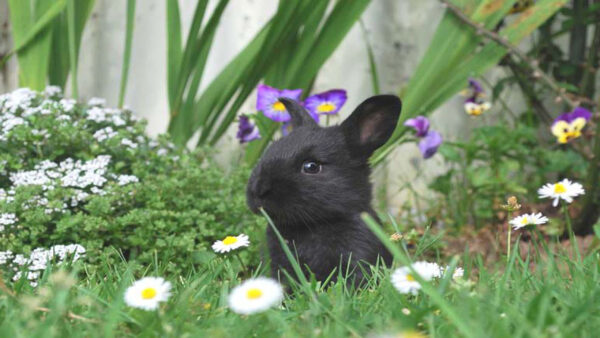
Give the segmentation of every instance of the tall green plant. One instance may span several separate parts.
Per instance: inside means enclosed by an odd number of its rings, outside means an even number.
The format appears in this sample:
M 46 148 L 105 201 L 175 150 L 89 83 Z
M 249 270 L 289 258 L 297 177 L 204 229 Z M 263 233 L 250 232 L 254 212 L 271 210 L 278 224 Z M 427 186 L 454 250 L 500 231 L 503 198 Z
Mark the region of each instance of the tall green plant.
M 69 72 L 77 64 L 71 65 L 72 60 L 76 60 L 79 50 L 83 30 L 96 0 L 37 0 L 31 1 L 9 0 L 10 16 L 14 47 L 2 61 L 4 62 L 16 52 L 19 64 L 19 85 L 38 90 L 43 89 L 47 83 L 59 86 L 64 88 Z
M 378 150 L 371 160 L 373 164 L 379 164 L 393 150 L 407 130 L 402 124 L 406 119 L 419 115 L 427 115 L 464 88 L 469 77 L 480 75 L 498 63 L 507 52 L 506 48 L 493 41 L 488 41 L 475 30 L 462 22 L 448 9 L 442 19 L 427 51 L 408 84 L 403 95 L 403 113 L 396 130 L 388 143 Z M 498 31 L 499 36 L 514 45 L 530 34 L 565 4 L 568 0 L 539 0 L 534 5 Z M 494 29 L 514 5 L 515 0 L 452 0 L 451 3 L 455 5 L 473 21 L 480 24 L 487 29 Z
M 234 120 L 241 106 L 261 80 L 268 84 L 278 87 L 309 89 L 323 63 L 327 60 L 368 5 L 369 0 L 341 0 L 332 5 L 331 11 L 326 11 L 333 1 L 309 0 L 291 0 L 281 1 L 275 14 L 246 46 L 201 93 L 197 91 L 217 25 L 227 1 L 220 1 L 205 25 L 201 24 L 205 15 L 206 1 L 200 1 L 197 6 L 185 47 L 181 47 L 182 41 L 179 8 L 175 0 L 167 0 L 168 64 L 168 86 L 171 115 L 169 131 L 177 143 L 185 144 L 195 132 L 199 132 L 199 145 L 216 143 Z M 277 128 L 277 124 L 265 119 L 260 122 L 266 132 L 261 140 L 250 145 L 247 152 L 248 162 L 254 162 L 262 152 Z

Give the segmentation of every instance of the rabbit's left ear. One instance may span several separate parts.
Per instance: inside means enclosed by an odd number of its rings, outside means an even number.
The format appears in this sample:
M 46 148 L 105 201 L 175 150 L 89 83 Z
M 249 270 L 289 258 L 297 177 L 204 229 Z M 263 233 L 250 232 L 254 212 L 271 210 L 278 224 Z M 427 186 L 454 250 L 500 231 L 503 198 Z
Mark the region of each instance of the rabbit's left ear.
M 298 127 L 302 125 L 307 126 L 319 126 L 316 122 L 310 115 L 306 109 L 296 101 L 285 97 L 280 97 L 278 100 L 284 105 L 286 109 L 289 113 L 291 117 L 291 124 L 293 128 Z
M 369 157 L 374 151 L 385 143 L 390 138 L 396 127 L 399 118 L 402 105 L 400 100 L 397 96 L 391 95 L 378 95 L 370 98 L 361 103 L 350 116 L 340 125 L 352 152 L 360 156 Z

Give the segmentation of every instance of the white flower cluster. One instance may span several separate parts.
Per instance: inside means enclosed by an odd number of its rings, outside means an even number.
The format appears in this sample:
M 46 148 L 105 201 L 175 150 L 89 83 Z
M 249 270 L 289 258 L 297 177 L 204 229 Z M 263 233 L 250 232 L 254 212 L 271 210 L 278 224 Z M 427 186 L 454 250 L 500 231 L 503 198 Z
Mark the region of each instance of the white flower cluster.
M 0 232 L 4 230 L 6 225 L 7 226 L 12 225 L 16 223 L 18 220 L 15 214 L 13 213 L 4 213 L 0 214 Z
M 0 104 L 7 112 L 12 114 L 16 113 L 20 109 L 26 109 L 31 106 L 32 101 L 36 98 L 36 93 L 28 88 L 20 88 L 10 93 L 0 95 Z
M 116 126 L 122 126 L 126 124 L 126 122 L 123 118 L 122 111 L 118 109 L 102 108 L 94 106 L 87 111 L 87 119 L 98 123 L 102 123 L 106 122 L 111 123 Z
M 133 183 L 139 182 L 138 177 L 131 175 L 116 175 L 107 173 L 111 157 L 107 155 L 101 155 L 91 160 L 87 161 L 74 160 L 70 158 L 58 163 L 47 160 L 41 162 L 35 166 L 33 170 L 21 171 L 10 174 L 10 180 L 14 186 L 7 192 L 0 188 L 0 199 L 9 202 L 13 201 L 14 188 L 27 185 L 36 185 L 41 186 L 44 192 L 42 196 L 37 196 L 29 200 L 27 205 L 23 206 L 25 210 L 31 207 L 46 206 L 45 212 L 49 214 L 53 212 L 64 212 L 68 205 L 75 207 L 88 198 L 90 194 L 105 195 L 106 191 L 102 189 L 108 181 L 113 182 L 121 186 Z M 48 208 L 48 199 L 46 193 L 58 187 L 71 188 L 72 192 L 61 208 Z
M 117 132 L 113 130 L 113 128 L 109 126 L 99 130 L 95 132 L 93 136 L 98 142 L 102 142 L 113 137 L 117 136 L 118 134 Z
M 119 175 L 118 177 L 117 175 L 118 185 L 123 186 L 131 183 L 135 183 L 139 182 L 139 178 L 133 175 Z
M 59 264 L 66 262 L 75 262 L 85 255 L 86 249 L 82 246 L 78 244 L 71 244 L 67 245 L 54 245 L 48 249 L 42 248 L 37 248 L 32 251 L 28 257 L 22 254 L 14 254 L 10 251 L 0 251 L 0 265 L 6 265 L 14 271 L 13 281 L 20 280 L 23 276 L 23 268 L 27 267 L 26 277 L 34 287 L 37 285 L 37 280 L 42 272 L 47 268 L 48 263 L 52 262 Z

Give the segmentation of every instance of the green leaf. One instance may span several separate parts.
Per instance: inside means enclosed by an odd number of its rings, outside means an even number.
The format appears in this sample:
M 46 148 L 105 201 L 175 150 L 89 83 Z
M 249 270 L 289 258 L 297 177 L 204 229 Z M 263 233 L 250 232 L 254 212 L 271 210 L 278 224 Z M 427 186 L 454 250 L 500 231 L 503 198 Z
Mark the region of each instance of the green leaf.
M 50 48 L 52 28 L 51 21 L 65 8 L 66 0 L 61 0 L 57 2 L 50 0 L 27 1 L 15 0 L 9 0 L 10 16 L 14 42 L 16 47 L 13 52 L 17 51 L 17 56 L 19 64 L 19 85 L 37 90 L 41 90 L 45 88 Z
M 136 0 L 127 0 L 127 9 L 126 30 L 126 34 L 124 50 L 123 59 L 121 79 L 120 86 L 118 103 L 118 107 L 121 108 L 123 107 L 129 69 L 131 55 L 132 41 L 134 28 L 135 16 Z

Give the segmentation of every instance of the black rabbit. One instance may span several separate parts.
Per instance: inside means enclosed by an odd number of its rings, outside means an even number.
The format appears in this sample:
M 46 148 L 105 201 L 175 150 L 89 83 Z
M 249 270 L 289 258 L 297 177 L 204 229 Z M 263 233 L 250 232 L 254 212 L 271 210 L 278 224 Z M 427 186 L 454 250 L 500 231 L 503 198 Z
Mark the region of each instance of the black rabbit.
M 401 111 L 401 100 L 392 95 L 373 96 L 362 103 L 340 126 L 320 127 L 300 104 L 290 99 L 279 98 L 291 115 L 292 133 L 271 144 L 253 171 L 247 187 L 247 201 L 251 210 L 257 213 L 261 207 L 267 212 L 303 268 L 308 267 L 319 281 L 325 281 L 335 269 L 342 269 L 342 274 L 352 272 L 355 286 L 363 281 L 363 269 L 357 263 L 375 264 L 379 255 L 388 266 L 391 262 L 391 255 L 362 221 L 360 214 L 366 212 L 375 217 L 375 213 L 371 207 L 372 187 L 369 179 L 370 171 L 368 160 L 371 154 L 388 140 L 395 128 Z M 273 276 L 278 276 L 279 269 L 284 269 L 294 277 L 292 268 L 271 228 L 267 226 L 267 239 L 271 260 Z M 336 280 L 337 272 L 331 280 Z

